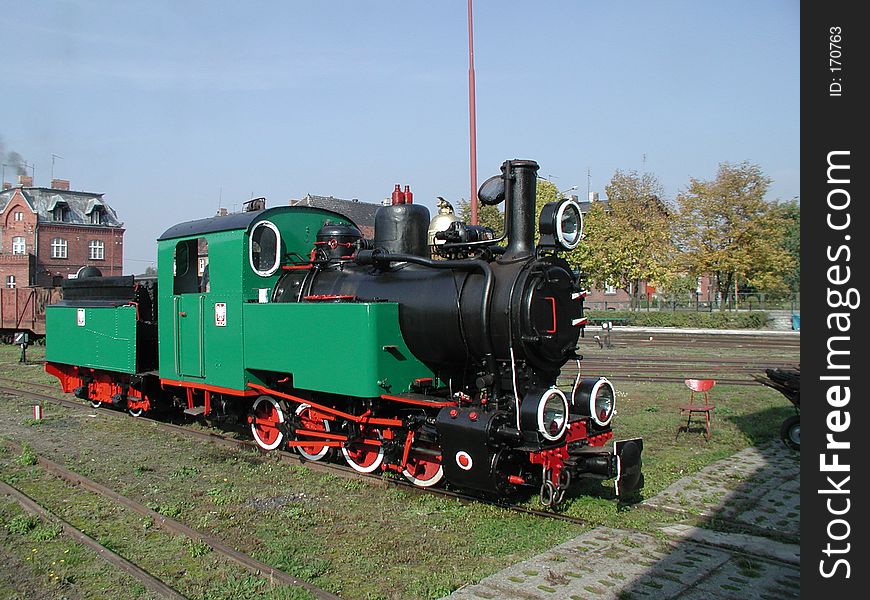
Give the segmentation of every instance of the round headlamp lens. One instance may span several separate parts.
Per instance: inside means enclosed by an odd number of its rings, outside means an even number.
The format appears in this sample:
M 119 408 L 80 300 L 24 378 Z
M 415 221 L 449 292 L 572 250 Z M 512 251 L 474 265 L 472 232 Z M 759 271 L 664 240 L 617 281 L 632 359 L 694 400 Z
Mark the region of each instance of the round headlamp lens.
M 538 422 L 540 433 L 547 439 L 553 441 L 558 440 L 564 433 L 567 427 L 568 415 L 568 408 L 567 399 L 561 391 L 551 387 L 542 397 L 538 413 L 539 417 Z
M 582 234 L 582 214 L 579 205 L 573 200 L 566 200 L 559 205 L 556 215 L 556 241 L 566 249 L 570 250 L 574 248 L 579 244 Z
M 601 378 L 595 385 L 589 398 L 590 410 L 593 420 L 599 425 L 604 426 L 608 424 L 612 418 L 615 406 L 615 392 L 611 383 L 607 379 Z

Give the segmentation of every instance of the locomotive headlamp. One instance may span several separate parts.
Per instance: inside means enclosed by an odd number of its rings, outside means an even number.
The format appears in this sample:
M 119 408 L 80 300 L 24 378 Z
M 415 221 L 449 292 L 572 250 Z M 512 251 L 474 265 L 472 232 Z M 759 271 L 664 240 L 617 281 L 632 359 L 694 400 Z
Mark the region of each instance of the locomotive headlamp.
M 577 387 L 572 398 L 572 404 L 574 411 L 581 415 L 590 417 L 595 424 L 603 427 L 609 424 L 614 414 L 616 401 L 615 390 L 611 382 L 602 376 L 598 379 L 583 379 Z
M 547 203 L 542 210 L 539 218 L 540 246 L 545 247 L 555 247 L 565 250 L 573 250 L 579 243 L 582 235 L 583 219 L 579 204 L 574 199 L 564 199 L 558 202 Z
M 522 429 L 526 431 L 535 431 L 548 441 L 556 441 L 562 438 L 567 429 L 569 412 L 567 398 L 561 390 L 553 387 L 545 390 L 533 390 L 527 393 L 521 404 L 521 419 Z

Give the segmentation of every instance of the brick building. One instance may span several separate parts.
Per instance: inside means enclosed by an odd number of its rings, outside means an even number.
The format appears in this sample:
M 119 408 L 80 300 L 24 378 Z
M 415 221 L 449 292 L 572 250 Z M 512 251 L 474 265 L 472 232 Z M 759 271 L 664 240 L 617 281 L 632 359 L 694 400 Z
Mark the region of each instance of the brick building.
M 375 214 L 382 204 L 376 204 L 360 201 L 356 199 L 350 200 L 342 199 L 331 196 L 321 196 L 309 194 L 299 200 L 290 200 L 289 204 L 293 206 L 297 205 L 312 206 L 333 211 L 346 216 L 354 222 L 360 229 L 364 237 L 370 239 L 374 238 L 374 230 Z
M 20 176 L 18 187 L 4 182 L 0 197 L 0 286 L 10 288 L 34 285 L 43 286 L 58 285 L 64 279 L 74 277 L 81 267 L 89 265 L 99 268 L 105 277 L 122 275 L 124 229 L 114 209 L 105 202 L 102 194 L 87 192 L 72 191 L 68 180 L 53 179 L 49 188 L 33 187 L 32 177 Z

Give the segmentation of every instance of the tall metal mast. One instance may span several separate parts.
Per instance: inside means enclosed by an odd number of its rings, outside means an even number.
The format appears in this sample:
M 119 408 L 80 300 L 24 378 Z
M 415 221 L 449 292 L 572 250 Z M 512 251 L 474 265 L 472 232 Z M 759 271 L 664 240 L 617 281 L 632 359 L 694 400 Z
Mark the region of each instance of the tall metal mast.
M 468 0 L 467 4 L 468 10 L 468 36 L 469 58 L 469 108 L 470 130 L 470 180 L 471 224 L 478 225 L 477 171 L 476 158 L 476 112 L 475 89 L 475 79 L 473 45 L 473 30 L 472 7 L 472 0 Z

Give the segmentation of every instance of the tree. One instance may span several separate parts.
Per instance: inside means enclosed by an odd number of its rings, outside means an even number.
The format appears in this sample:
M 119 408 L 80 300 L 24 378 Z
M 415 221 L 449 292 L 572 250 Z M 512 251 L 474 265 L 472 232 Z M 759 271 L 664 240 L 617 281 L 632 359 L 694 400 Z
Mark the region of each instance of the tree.
M 798 201 L 794 199 L 780 204 L 779 208 L 782 213 L 784 224 L 784 230 L 783 247 L 789 254 L 793 261 L 793 267 L 785 276 L 785 280 L 791 292 L 796 293 L 800 291 L 800 205 Z
M 606 187 L 607 203 L 595 202 L 585 216 L 584 241 L 569 257 L 569 262 L 583 268 L 596 285 L 614 285 L 626 289 L 635 303 L 642 282 L 656 283 L 667 279 L 673 255 L 671 212 L 663 200 L 662 186 L 654 175 L 648 173 L 624 172 L 617 170 Z
M 737 283 L 744 283 L 766 291 L 780 291 L 786 288 L 785 275 L 793 266 L 793 259 L 783 245 L 786 230 L 783 214 L 776 204 L 767 202 L 764 198 L 770 183 L 758 165 L 745 162 L 735 165 L 726 162 L 720 164 L 715 181 L 702 181 L 693 178 L 687 191 L 679 194 L 677 200 L 679 208 L 676 232 L 676 239 L 679 250 L 679 262 L 685 271 L 697 276 L 708 274 L 712 276 L 718 290 L 721 308 Z
M 563 195 L 555 184 L 546 179 L 538 178 L 536 182 L 536 197 L 534 237 L 535 243 L 539 242 L 540 234 L 538 228 L 538 219 L 543 208 L 547 203 L 559 201 L 563 199 Z
M 498 206 L 491 206 L 478 202 L 478 223 L 480 226 L 489 227 L 495 231 L 495 237 L 498 238 L 504 230 L 504 216 Z M 458 216 L 467 224 L 471 224 L 471 203 L 462 198 L 458 203 Z

